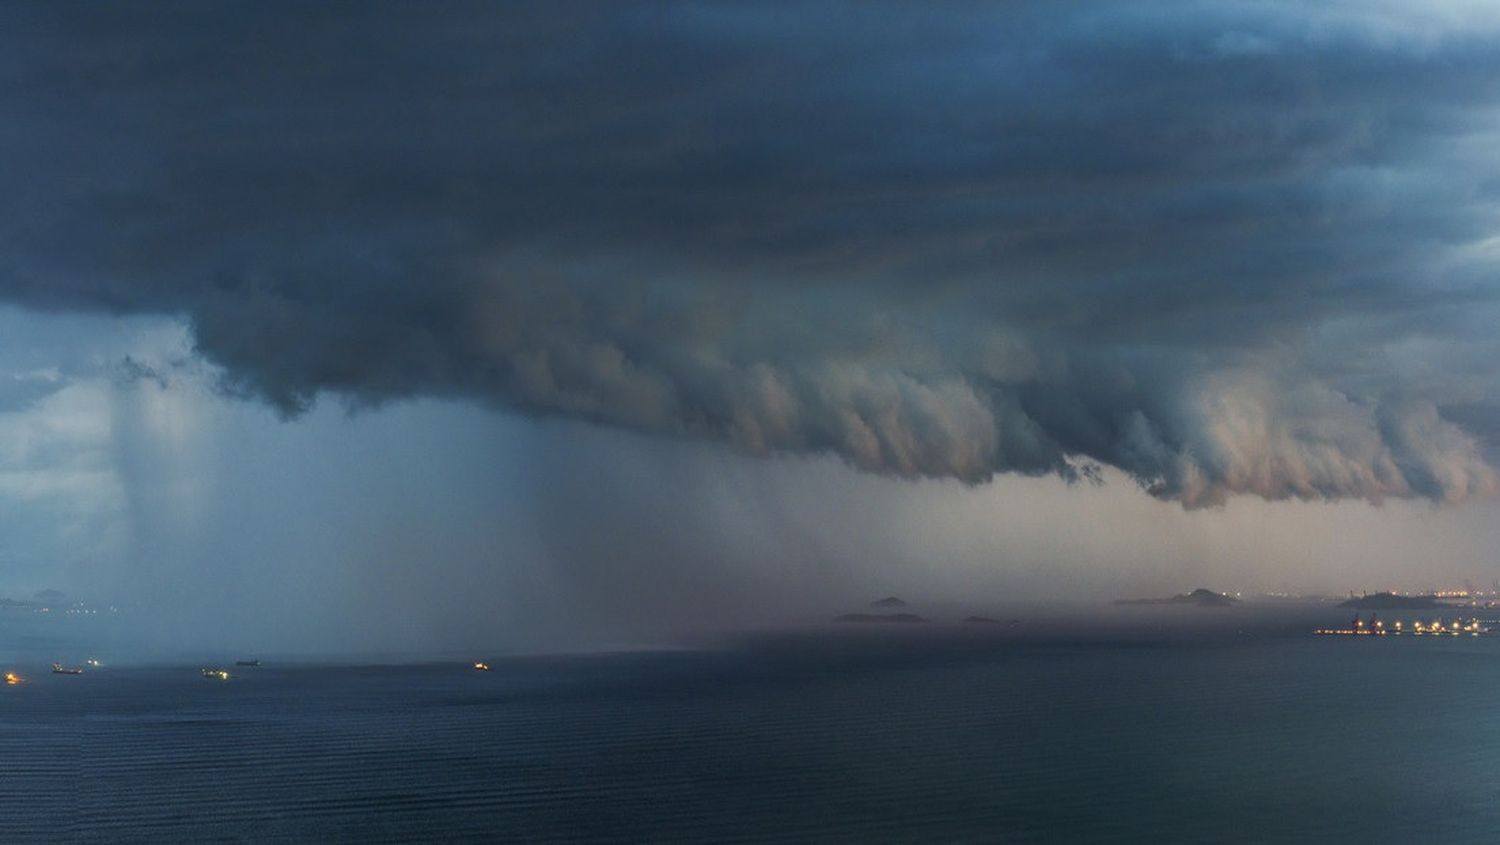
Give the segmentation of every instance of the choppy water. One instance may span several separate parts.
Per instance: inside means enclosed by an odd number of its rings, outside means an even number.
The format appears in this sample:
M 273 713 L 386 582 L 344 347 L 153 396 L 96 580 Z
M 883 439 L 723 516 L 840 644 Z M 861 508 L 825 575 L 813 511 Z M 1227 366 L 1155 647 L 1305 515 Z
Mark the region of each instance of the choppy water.
M 202 839 L 780 841 L 1496 842 L 1500 837 L 1500 639 L 1354 641 L 1275 633 L 1197 638 L 1179 631 L 1163 638 L 1007 641 L 959 636 L 817 635 L 769 639 L 726 651 L 501 660 L 482 675 L 457 662 L 398 667 L 266 665 L 219 683 L 199 677 L 196 666 L 112 668 L 74 677 L 49 675 L 42 663 L 23 663 L 29 684 L 0 688 L 0 833 L 4 841 L 169 841 Z

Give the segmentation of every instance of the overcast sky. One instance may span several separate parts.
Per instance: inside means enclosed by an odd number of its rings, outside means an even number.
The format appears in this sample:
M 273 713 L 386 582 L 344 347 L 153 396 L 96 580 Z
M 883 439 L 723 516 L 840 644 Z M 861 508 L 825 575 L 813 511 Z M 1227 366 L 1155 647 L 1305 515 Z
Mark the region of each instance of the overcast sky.
M 1500 398 L 1500 12 L 1482 3 L 954 3 L 862 3 L 12 4 L 0 11 L 0 587 L 122 594 L 176 610 L 163 625 L 272 633 L 267 607 L 322 620 L 302 633 L 332 647 L 627 635 L 632 621 L 785 618 L 874 593 L 1098 596 L 1189 588 L 1339 590 L 1493 579 Z

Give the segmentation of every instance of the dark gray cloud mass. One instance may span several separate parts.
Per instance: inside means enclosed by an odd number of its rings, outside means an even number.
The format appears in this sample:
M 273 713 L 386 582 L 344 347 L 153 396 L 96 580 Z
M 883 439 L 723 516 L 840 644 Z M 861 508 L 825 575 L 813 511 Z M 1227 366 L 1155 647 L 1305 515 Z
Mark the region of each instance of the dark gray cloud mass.
M 715 439 L 755 453 L 832 453 L 870 472 L 983 481 L 998 472 L 1084 476 L 1115 465 L 1158 495 L 1202 506 L 1241 492 L 1274 498 L 1423 497 L 1453 502 L 1497 488 L 1486 452 L 1500 414 L 1496 375 L 1500 215 L 1500 22 L 1482 10 L 1375 5 L 951 3 L 938 10 L 905 3 L 591 3 L 255 4 L 13 4 L 0 11 L 0 299 L 34 309 L 181 314 L 201 354 L 224 369 L 226 386 L 296 414 L 327 393 L 361 404 L 418 396 L 469 397 L 521 412 L 570 416 L 653 433 Z

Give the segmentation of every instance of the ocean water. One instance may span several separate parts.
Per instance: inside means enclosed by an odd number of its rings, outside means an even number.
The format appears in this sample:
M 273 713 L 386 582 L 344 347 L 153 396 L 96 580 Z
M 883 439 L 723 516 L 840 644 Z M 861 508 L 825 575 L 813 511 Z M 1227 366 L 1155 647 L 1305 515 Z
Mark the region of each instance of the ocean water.
M 76 677 L 51 675 L 33 652 L 56 643 L 1 629 L 0 655 L 29 682 L 0 689 L 0 838 L 4 841 L 403 841 L 1440 842 L 1500 842 L 1500 638 L 1316 638 L 1295 626 L 1169 626 L 1130 636 L 1057 628 L 1031 637 L 967 632 L 819 631 L 755 638 L 712 650 L 493 660 L 489 674 L 455 661 L 388 666 L 272 663 L 220 683 L 200 677 L 197 665 L 111 666 Z

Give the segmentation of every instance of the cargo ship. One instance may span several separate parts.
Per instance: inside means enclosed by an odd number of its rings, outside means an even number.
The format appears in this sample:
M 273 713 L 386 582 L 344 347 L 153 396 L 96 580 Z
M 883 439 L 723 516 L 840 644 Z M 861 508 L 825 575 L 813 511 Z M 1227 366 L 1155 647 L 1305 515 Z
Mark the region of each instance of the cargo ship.
M 52 673 L 56 674 L 75 675 L 81 675 L 84 671 L 82 667 L 68 667 L 58 663 L 52 663 Z

